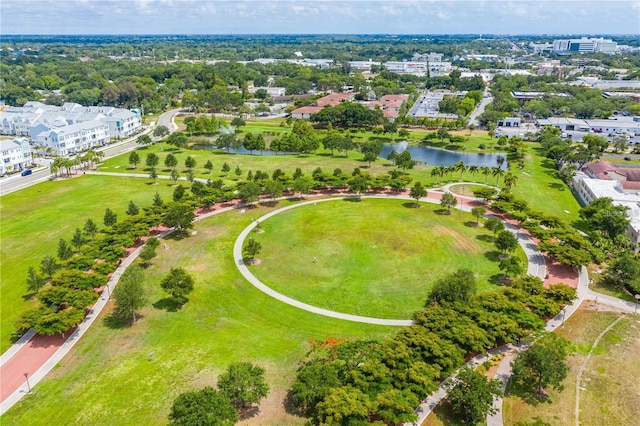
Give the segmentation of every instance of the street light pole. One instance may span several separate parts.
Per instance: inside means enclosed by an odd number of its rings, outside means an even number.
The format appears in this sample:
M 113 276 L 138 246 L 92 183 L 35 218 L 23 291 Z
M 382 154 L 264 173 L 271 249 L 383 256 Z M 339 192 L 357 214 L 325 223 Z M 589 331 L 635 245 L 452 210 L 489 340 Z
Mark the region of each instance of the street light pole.
M 26 381 L 26 382 L 28 389 L 28 393 L 31 394 L 32 392 L 30 386 L 30 384 L 28 378 L 29 373 L 27 372 L 24 373 L 24 374 Z

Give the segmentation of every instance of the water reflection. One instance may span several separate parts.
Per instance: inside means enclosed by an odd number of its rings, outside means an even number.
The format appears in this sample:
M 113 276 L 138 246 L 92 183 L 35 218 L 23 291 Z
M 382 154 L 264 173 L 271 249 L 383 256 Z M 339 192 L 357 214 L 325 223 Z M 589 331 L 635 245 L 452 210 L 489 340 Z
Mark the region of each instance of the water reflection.
M 429 147 L 424 147 L 408 146 L 407 142 L 401 142 L 394 144 L 384 144 L 380 158 L 386 158 L 390 151 L 394 150 L 399 153 L 405 150 L 410 152 L 413 160 L 424 162 L 430 166 L 451 166 L 461 161 L 467 166 L 475 165 L 480 167 L 484 166 L 493 167 L 499 166 L 504 169 L 507 169 L 506 159 L 504 154 L 486 154 L 462 153 Z M 228 152 L 232 154 L 258 155 L 271 156 L 275 155 L 298 154 L 298 153 L 276 152 L 267 150 L 250 152 L 243 147 L 233 149 L 232 147 Z M 206 145 L 207 149 L 217 150 L 216 145 Z M 220 149 L 225 153 L 228 149 Z
M 401 142 L 396 144 L 385 144 L 382 151 L 381 157 L 385 159 L 392 150 L 399 153 L 405 150 L 410 152 L 413 160 L 424 162 L 431 166 L 451 166 L 461 161 L 467 166 L 475 165 L 476 166 L 500 167 L 507 170 L 507 165 L 504 154 L 486 154 L 462 153 L 429 147 L 424 147 L 408 146 L 407 142 Z

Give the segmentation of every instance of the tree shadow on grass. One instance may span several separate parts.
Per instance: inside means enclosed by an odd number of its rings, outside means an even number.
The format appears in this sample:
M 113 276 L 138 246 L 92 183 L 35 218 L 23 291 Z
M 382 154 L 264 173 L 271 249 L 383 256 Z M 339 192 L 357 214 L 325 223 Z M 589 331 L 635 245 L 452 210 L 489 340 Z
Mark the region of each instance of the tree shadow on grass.
M 292 390 L 288 390 L 288 391 L 283 401 L 283 406 L 285 410 L 288 414 L 300 417 L 312 417 L 313 413 L 313 407 L 308 407 L 306 410 L 302 407 L 297 407 L 293 399 L 293 395 Z
M 417 204 L 416 206 L 416 202 L 404 202 L 406 203 L 402 203 L 402 206 L 406 208 L 419 208 L 420 206 L 420 204 Z
M 461 421 L 456 417 L 452 410 L 451 405 L 447 400 L 444 400 L 433 409 L 433 413 L 443 424 L 453 426 L 462 426 L 468 424 Z
M 347 202 L 361 202 L 362 200 L 363 199 L 359 196 L 351 195 L 346 195 L 342 200 L 342 201 Z
M 255 405 L 250 406 L 252 407 L 243 407 L 238 409 L 239 419 L 242 420 L 246 420 L 255 417 L 260 414 L 259 406 Z
M 133 325 L 129 319 L 123 319 L 116 316 L 112 314 L 105 316 L 103 320 L 103 325 L 108 328 L 113 330 L 117 330 L 129 328 L 133 326 Z M 136 314 L 136 320 L 139 321 L 144 316 Z
M 494 262 L 498 262 L 502 259 L 500 259 L 501 253 L 497 251 L 488 251 L 484 253 L 484 257 L 488 260 Z
M 475 238 L 481 241 L 490 243 L 494 241 L 494 239 L 491 235 L 483 234 L 479 234 L 481 235 L 477 235 Z
M 186 230 L 182 229 L 183 230 L 177 230 L 169 234 L 163 238 L 164 240 L 171 241 L 179 241 L 189 236 L 190 233 Z
M 434 210 L 434 212 L 438 215 L 450 215 L 451 213 L 451 211 L 447 209 L 443 208 L 442 208 Z
M 464 224 L 465 227 L 476 228 L 480 228 L 480 225 L 475 221 L 465 221 Z
M 28 292 L 22 295 L 22 299 L 25 301 L 29 301 L 35 299 L 37 293 L 33 292 Z
M 180 309 L 181 305 L 172 298 L 170 297 L 166 297 L 155 302 L 152 306 L 157 309 L 161 310 L 165 310 L 168 312 L 176 312 Z
M 568 188 L 567 187 L 564 183 L 556 182 L 552 182 L 548 184 L 549 187 L 558 191 L 564 191 Z
M 524 402 L 529 405 L 536 407 L 541 403 L 545 403 L 549 404 L 553 402 L 549 396 L 544 392 L 540 394 L 532 390 L 521 386 L 513 380 L 509 380 L 505 393 L 505 395 L 509 396 L 513 396 L 519 398 Z
M 491 284 L 498 286 L 504 286 L 509 284 L 511 282 L 505 276 L 503 273 L 498 273 L 489 277 L 487 281 Z

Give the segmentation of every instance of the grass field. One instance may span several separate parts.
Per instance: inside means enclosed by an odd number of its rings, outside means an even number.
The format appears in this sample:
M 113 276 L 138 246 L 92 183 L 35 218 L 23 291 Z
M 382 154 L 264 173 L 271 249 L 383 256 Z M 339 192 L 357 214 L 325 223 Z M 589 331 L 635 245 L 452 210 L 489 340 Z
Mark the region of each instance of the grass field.
M 636 425 L 640 410 L 637 396 L 640 391 L 640 384 L 637 379 L 640 372 L 640 360 L 637 355 L 640 351 L 640 321 L 636 317 L 628 316 L 612 328 L 600 341 L 586 367 L 581 380 L 580 421 L 582 425 L 610 425 L 629 426 Z M 561 392 L 550 390 L 550 401 L 532 405 L 515 395 L 505 398 L 503 408 L 503 423 L 508 426 L 538 418 L 555 426 L 575 424 L 576 379 L 579 367 L 583 362 L 597 336 L 621 315 L 613 312 L 596 312 L 589 304 L 584 306 L 566 322 L 564 327 L 557 332 L 571 341 L 575 354 L 567 359 L 570 370 L 567 378 L 564 382 L 565 389 Z M 455 426 L 463 424 L 456 422 L 447 403 L 441 403 L 421 426 Z
M 578 213 L 580 206 L 570 188 L 560 179 L 556 177 L 552 161 L 541 156 L 537 147 L 537 143 L 527 143 L 528 155 L 523 169 L 513 169 L 512 171 L 518 178 L 517 183 L 511 191 L 519 198 L 527 201 L 531 208 L 549 215 L 556 216 L 570 224 L 577 225 L 580 220 Z
M 640 372 L 640 322 L 637 316 L 629 315 L 613 327 L 600 341 L 587 364 L 581 381 L 580 412 L 580 423 L 586 425 L 637 425 L 640 414 L 640 405 L 637 398 L 640 393 L 640 383 L 638 379 Z M 568 359 L 570 370 L 562 392 L 549 391 L 549 402 L 534 405 L 528 404 L 516 394 L 505 399 L 504 412 L 505 425 L 513 425 L 520 421 L 531 421 L 535 416 L 554 425 L 575 424 L 576 380 L 578 369 L 585 359 L 597 336 L 622 314 L 611 312 L 595 312 L 592 307 L 586 309 L 582 309 L 572 316 L 558 332 L 573 343 L 575 354 Z
M 69 180 L 46 182 L 0 197 L 0 212 L 2 225 L 0 231 L 1 248 L 0 252 L 1 274 L 0 291 L 2 295 L 0 303 L 0 352 L 10 347 L 14 318 L 36 302 L 22 298 L 27 293 L 25 280 L 29 266 L 38 267 L 42 258 L 47 255 L 56 256 L 58 240 L 63 237 L 69 242 L 76 227 L 82 227 L 89 217 L 101 228 L 105 208 L 109 207 L 122 218 L 131 199 L 140 207 L 151 205 L 156 190 L 166 200 L 170 199 L 170 195 L 173 190 L 166 182 L 156 185 L 150 185 L 142 179 L 109 177 L 84 175 Z
M 195 226 L 196 235 L 180 240 L 168 240 L 169 250 L 161 250 L 146 274 L 145 284 L 148 294 L 148 303 L 141 313 L 141 319 L 132 327 L 119 328 L 103 314 L 70 354 L 36 389 L 34 394 L 24 399 L 1 418 L 3 425 L 57 424 L 164 424 L 174 396 L 186 390 L 214 384 L 218 376 L 231 361 L 249 360 L 266 368 L 271 394 L 260 415 L 246 423 L 258 425 L 302 425 L 304 420 L 287 414 L 282 406 L 286 390 L 292 381 L 297 364 L 303 358 L 311 338 L 342 337 L 380 338 L 393 332 L 395 328 L 369 325 L 332 319 L 308 313 L 277 301 L 262 293 L 246 281 L 235 268 L 231 254 L 236 235 L 251 221 L 249 216 L 235 211 L 197 222 Z M 184 307 L 176 311 L 159 287 L 160 278 L 173 266 L 183 266 L 196 278 L 195 290 Z M 270 210 L 260 206 L 258 214 Z
M 405 319 L 422 307 L 432 285 L 438 278 L 462 268 L 469 268 L 475 273 L 480 291 L 495 288 L 489 281 L 497 282 L 498 268 L 498 254 L 490 239 L 491 233 L 476 225 L 471 214 L 454 210 L 450 215 L 442 214 L 439 204 L 421 203 L 421 208 L 414 208 L 414 201 L 401 200 L 365 199 L 361 201 L 340 200 L 309 205 L 284 212 L 261 223 L 264 233 L 253 235 L 264 247 L 259 256 L 263 263 L 251 268 L 253 273 L 266 284 L 277 291 L 314 306 L 351 314 L 384 318 Z M 524 253 L 519 250 L 520 257 L 525 261 Z
M 181 391 L 214 383 L 217 375 L 230 361 L 248 359 L 265 366 L 273 392 L 262 416 L 247 422 L 253 424 L 303 424 L 303 420 L 287 415 L 282 407 L 285 391 L 310 338 L 349 337 L 375 338 L 391 333 L 392 329 L 338 321 L 303 312 L 270 299 L 245 282 L 236 270 L 231 259 L 231 248 L 237 234 L 251 219 L 236 213 L 213 218 L 196 224 L 197 235 L 181 241 L 169 241 L 170 249 L 162 252 L 148 272 L 149 305 L 142 311 L 143 317 L 133 328 L 117 329 L 108 321 L 98 321 L 73 351 L 36 390 L 35 394 L 25 399 L 2 418 L 2 424 L 132 424 L 164 422 L 172 399 Z M 100 225 L 105 208 L 110 207 L 122 217 L 130 199 L 140 206 L 149 205 L 156 190 L 167 200 L 173 190 L 167 182 L 149 186 L 150 180 L 87 175 L 66 181 L 43 183 L 0 198 L 2 220 L 1 281 L 0 349 L 4 351 L 10 345 L 13 319 L 33 303 L 22 298 L 25 292 L 24 278 L 29 265 L 36 266 L 44 255 L 55 253 L 59 237 L 67 238 L 90 217 Z M 187 155 L 195 155 L 199 176 L 208 177 L 202 165 L 209 159 L 215 164 L 212 178 L 216 179 L 225 160 L 233 169 L 239 164 L 245 174 L 250 169 L 270 172 L 279 167 L 291 175 L 297 166 L 309 173 L 318 166 L 330 173 L 336 166 L 347 172 L 364 165 L 359 154 L 351 152 L 348 159 L 324 153 L 306 156 L 241 156 L 202 151 L 183 150 L 177 154 L 182 166 Z M 576 221 L 578 207 L 569 190 L 547 169 L 548 164 L 532 151 L 524 170 L 514 170 L 519 179 L 513 191 L 535 209 Z M 196 290 L 185 308 L 176 312 L 167 311 L 168 302 L 157 287 L 162 274 L 175 265 L 186 266 L 197 278 Z M 101 171 L 127 172 L 127 154 L 106 161 Z M 415 179 L 432 186 L 435 182 L 430 176 L 430 167 L 418 167 L 410 172 Z M 387 172 L 391 168 L 387 160 L 378 160 L 370 172 L 375 175 Z M 162 165 L 168 146 L 157 144 L 144 151 L 160 153 Z M 416 209 L 405 209 L 409 213 L 416 213 Z M 462 179 L 472 180 L 467 173 Z

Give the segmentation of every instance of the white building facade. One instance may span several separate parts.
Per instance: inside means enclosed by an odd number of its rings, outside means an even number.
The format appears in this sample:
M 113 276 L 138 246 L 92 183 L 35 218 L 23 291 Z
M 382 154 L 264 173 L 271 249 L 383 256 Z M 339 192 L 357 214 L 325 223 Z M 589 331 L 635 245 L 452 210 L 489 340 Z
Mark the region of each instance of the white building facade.
M 73 103 L 66 103 L 62 106 L 45 105 L 39 102 L 28 102 L 22 107 L 9 107 L 0 112 L 0 134 L 28 136 L 38 144 L 52 147 L 57 155 L 67 155 L 92 147 L 106 144 L 111 139 L 119 139 L 128 137 L 142 130 L 142 116 L 137 110 L 130 110 L 106 106 L 96 106 L 86 107 Z M 61 143 L 56 136 L 52 142 L 53 134 L 49 136 L 52 131 L 57 135 L 64 135 L 65 140 Z M 65 142 L 69 137 L 69 143 Z
M 14 139 L 10 139 L 0 140 L 0 175 L 4 175 L 8 173 L 25 169 L 28 165 L 32 163 L 32 153 L 28 138 L 16 138 Z
M 611 198 L 614 205 L 619 205 L 627 208 L 627 215 L 629 222 L 626 233 L 627 237 L 633 242 L 637 252 L 640 242 L 640 194 L 627 192 L 623 189 L 620 181 L 616 180 L 611 180 L 593 179 L 583 174 L 578 174 L 573 180 L 573 185 L 574 191 L 583 204 L 587 205 L 599 198 Z
M 58 156 L 66 156 L 75 154 L 92 148 L 106 145 L 110 139 L 110 128 L 108 123 L 97 121 L 88 121 L 67 126 L 46 130 L 36 136 L 35 143 L 41 147 L 51 147 Z

